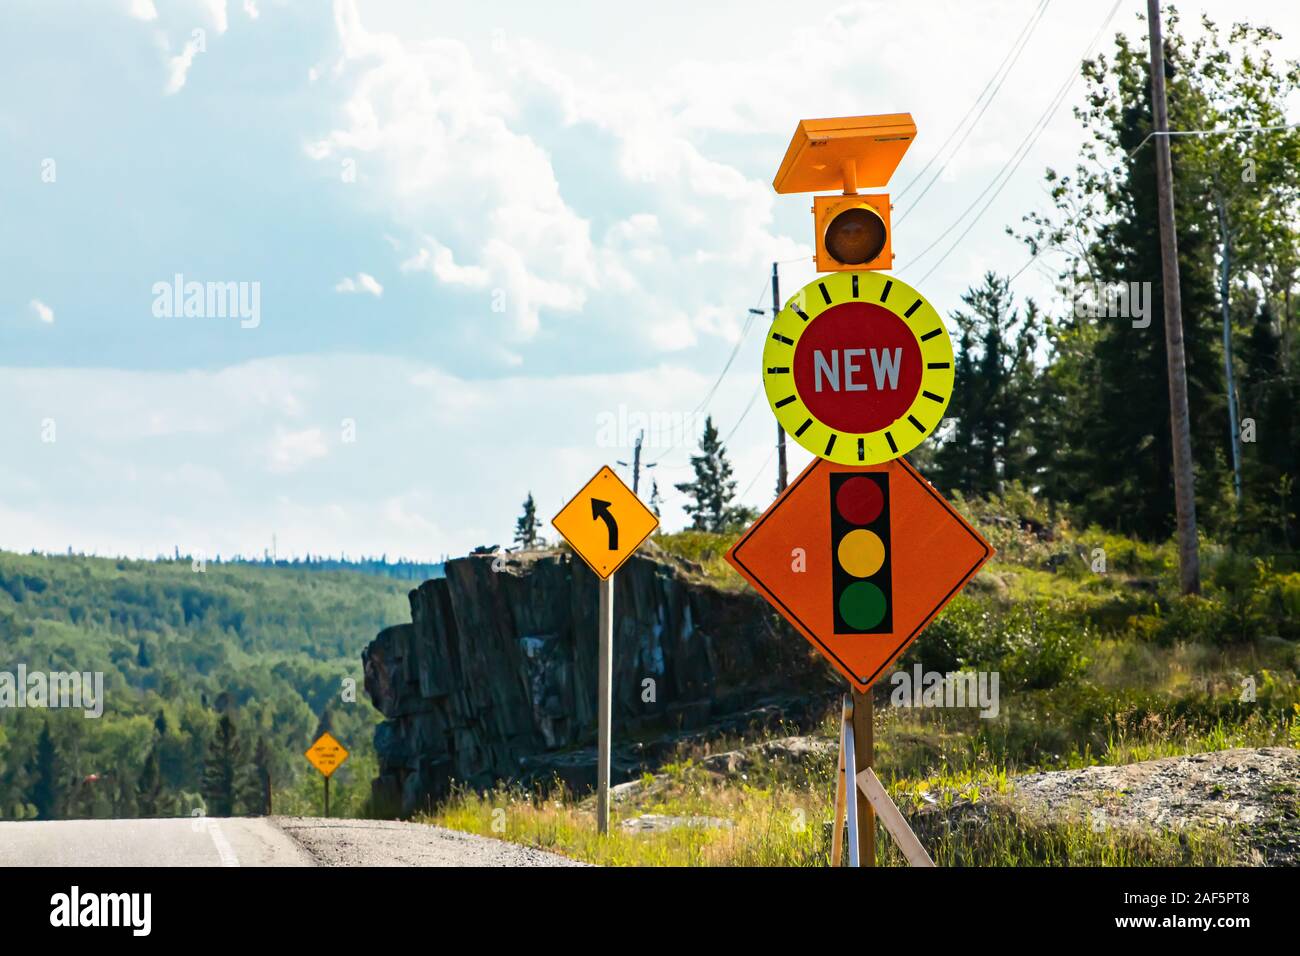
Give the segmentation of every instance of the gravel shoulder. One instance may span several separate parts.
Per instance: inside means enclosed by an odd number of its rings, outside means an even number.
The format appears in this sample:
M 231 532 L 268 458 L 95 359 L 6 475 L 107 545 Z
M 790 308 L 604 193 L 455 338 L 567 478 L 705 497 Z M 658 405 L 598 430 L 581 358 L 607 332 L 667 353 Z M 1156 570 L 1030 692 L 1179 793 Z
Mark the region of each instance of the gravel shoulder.
M 584 866 L 581 862 L 533 848 L 429 825 L 396 821 L 357 820 L 292 817 L 272 817 L 272 822 L 306 851 L 321 866 L 511 867 Z

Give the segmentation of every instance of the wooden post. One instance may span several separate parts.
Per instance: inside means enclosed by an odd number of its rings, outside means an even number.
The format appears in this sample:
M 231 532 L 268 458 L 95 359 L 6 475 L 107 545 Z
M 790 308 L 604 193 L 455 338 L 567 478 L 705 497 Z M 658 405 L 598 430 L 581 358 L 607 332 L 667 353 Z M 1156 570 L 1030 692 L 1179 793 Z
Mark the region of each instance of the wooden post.
M 870 800 L 856 784 L 856 775 L 873 766 L 874 743 L 873 730 L 873 703 L 870 691 L 863 693 L 855 689 L 852 692 L 853 711 L 852 722 L 854 745 L 854 774 L 855 784 L 851 789 L 856 800 L 858 824 L 859 858 L 861 866 L 875 866 L 875 812 Z
M 1168 122 L 1159 0 L 1148 0 L 1151 89 L 1154 129 L 1159 229 L 1162 260 L 1162 282 L 1172 441 L 1173 472 L 1181 590 L 1183 594 L 1199 593 L 1200 588 L 1199 559 L 1196 519 L 1194 476 L 1181 304 L 1180 277 L 1175 220 L 1170 140 Z
M 871 768 L 862 771 L 857 781 L 858 788 L 866 794 L 877 811 L 883 826 L 891 835 L 911 866 L 920 867 L 935 867 L 934 862 L 906 821 Z
M 776 493 L 778 497 L 787 488 L 787 468 L 786 435 L 784 428 L 778 420 L 777 429 L 777 443 L 778 463 Z M 774 323 L 782 308 L 780 300 L 778 262 L 773 262 L 771 283 L 772 291 L 772 315 Z
M 329 790 L 330 776 L 324 776 L 324 816 L 329 817 Z

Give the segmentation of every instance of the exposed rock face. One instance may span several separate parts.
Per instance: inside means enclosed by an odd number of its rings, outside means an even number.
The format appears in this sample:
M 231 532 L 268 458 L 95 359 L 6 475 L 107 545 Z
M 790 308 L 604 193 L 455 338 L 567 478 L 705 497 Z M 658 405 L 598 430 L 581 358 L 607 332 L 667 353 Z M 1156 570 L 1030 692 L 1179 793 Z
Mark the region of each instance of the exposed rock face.
M 593 743 L 597 701 L 597 578 L 580 560 L 564 551 L 506 556 L 474 556 L 448 561 L 445 578 L 427 581 L 411 593 L 412 622 L 384 629 L 363 653 L 366 692 L 386 719 L 377 729 L 375 740 L 380 766 L 374 789 L 380 809 L 409 815 L 447 794 L 453 781 L 485 788 L 497 781 L 525 781 L 559 775 L 573 786 L 589 785 L 594 776 L 593 757 L 579 748 Z M 615 578 L 613 721 L 616 743 L 699 728 L 782 695 L 818 697 L 833 685 L 829 669 L 752 593 L 730 593 L 700 582 L 689 563 L 644 548 L 624 565 Z M 625 747 L 615 758 L 615 780 L 640 770 L 637 750 Z

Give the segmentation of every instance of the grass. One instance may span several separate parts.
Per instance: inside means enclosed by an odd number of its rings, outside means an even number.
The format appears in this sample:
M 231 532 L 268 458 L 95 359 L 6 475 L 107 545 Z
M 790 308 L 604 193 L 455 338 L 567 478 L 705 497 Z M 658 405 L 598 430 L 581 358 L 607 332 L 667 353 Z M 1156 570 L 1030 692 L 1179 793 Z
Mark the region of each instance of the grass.
M 888 678 L 874 688 L 876 770 L 939 866 L 1221 865 L 1245 861 L 1243 842 L 1234 830 L 1096 828 L 1081 814 L 1043 818 L 1007 799 L 1015 774 L 1126 763 L 1237 747 L 1300 746 L 1300 574 L 1205 543 L 1205 585 L 1200 597 L 1177 597 L 1173 546 L 1136 542 L 1092 529 L 1075 531 L 1021 495 L 994 502 L 956 502 L 998 548 L 999 554 L 909 649 L 899 668 L 920 662 L 926 671 L 979 670 L 999 675 L 1000 713 L 986 720 L 973 709 L 892 707 Z M 833 751 L 795 763 L 756 756 L 740 776 L 705 771 L 701 758 L 755 742 L 721 738 L 680 748 L 674 759 L 614 808 L 610 835 L 596 835 L 592 803 L 556 788 L 528 792 L 506 788 L 480 793 L 460 789 L 426 820 L 462 830 L 512 840 L 604 865 L 827 866 L 835 772 Z M 698 564 L 700 578 L 726 590 L 744 587 L 723 556 L 735 537 L 685 531 L 655 537 L 659 548 Z M 731 826 L 646 832 L 622 829 L 618 822 L 642 814 L 723 819 Z M 878 863 L 902 866 L 902 857 L 883 833 L 877 841 Z M 996 516 L 1009 511 L 1049 531 L 1033 535 Z M 829 741 L 839 730 L 835 713 L 813 731 Z
M 828 763 L 792 777 L 771 777 L 761 771 L 740 782 L 721 779 L 689 761 L 668 767 L 664 781 L 652 793 L 612 808 L 610 835 L 597 834 L 590 799 L 579 801 L 560 791 L 547 794 L 502 788 L 484 793 L 460 791 L 426 822 L 534 846 L 598 865 L 675 866 L 829 866 L 834 768 Z M 1048 820 L 1027 816 L 1008 805 L 992 802 L 976 819 L 950 827 L 917 816 L 923 788 L 916 784 L 891 788 L 894 799 L 909 817 L 938 866 L 1121 866 L 1226 865 L 1239 859 L 1231 834 L 1220 831 L 1148 832 L 1117 828 L 1095 829 L 1083 815 Z M 644 813 L 683 817 L 714 817 L 732 821 L 730 828 L 683 827 L 662 832 L 630 831 L 619 826 L 622 820 Z M 1000 789 L 998 781 L 969 777 L 949 780 L 967 799 Z M 878 828 L 876 846 L 878 866 L 903 866 L 906 862 L 883 830 Z

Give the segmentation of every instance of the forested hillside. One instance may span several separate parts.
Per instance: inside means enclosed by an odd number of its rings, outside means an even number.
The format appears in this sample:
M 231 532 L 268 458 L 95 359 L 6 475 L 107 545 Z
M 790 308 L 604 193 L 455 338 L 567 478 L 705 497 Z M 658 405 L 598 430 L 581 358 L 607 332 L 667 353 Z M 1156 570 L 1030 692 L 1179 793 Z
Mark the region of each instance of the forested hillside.
M 201 809 L 261 812 L 268 776 L 276 811 L 311 811 L 319 805 L 320 779 L 301 754 L 326 725 L 353 754 L 333 780 L 331 809 L 340 814 L 360 812 L 373 772 L 372 732 L 377 716 L 361 691 L 359 650 L 383 626 L 408 615 L 406 582 L 359 573 L 296 570 L 235 564 L 198 566 L 189 561 L 142 561 L 0 553 L 0 670 L 103 672 L 104 715 L 88 720 L 80 710 L 0 708 L 0 818 L 167 815 Z

